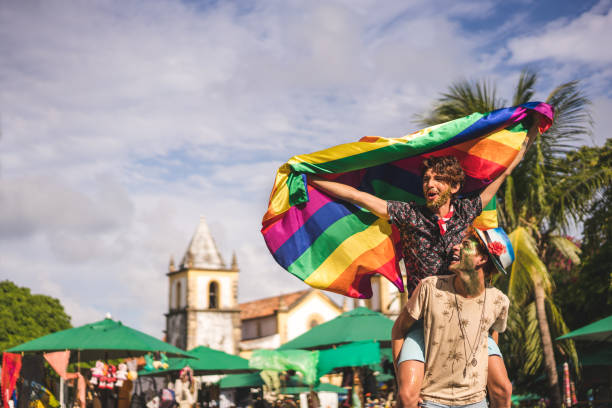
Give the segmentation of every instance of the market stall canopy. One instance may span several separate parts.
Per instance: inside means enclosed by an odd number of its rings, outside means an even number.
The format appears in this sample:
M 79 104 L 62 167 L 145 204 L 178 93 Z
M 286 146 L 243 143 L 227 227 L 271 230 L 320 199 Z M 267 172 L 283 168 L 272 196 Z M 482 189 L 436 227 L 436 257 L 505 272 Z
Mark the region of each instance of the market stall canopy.
M 173 358 L 169 359 L 169 367 L 166 369 L 151 371 L 140 370 L 139 375 L 151 376 L 177 372 L 188 366 L 192 368 L 195 375 L 228 374 L 248 373 L 256 370 L 249 368 L 249 362 L 247 359 L 203 346 L 199 346 L 186 353 L 193 358 Z
M 373 341 L 362 341 L 348 344 L 335 348 L 319 351 L 319 360 L 317 366 L 317 376 L 320 377 L 331 372 L 333 369 L 344 367 L 357 367 L 366 366 L 374 364 L 380 364 L 381 359 L 380 344 Z
M 249 374 L 236 374 L 228 375 L 219 381 L 219 388 L 224 389 L 232 388 L 253 387 L 257 387 L 262 386 L 264 382 L 259 373 L 253 373 Z
M 380 346 L 377 342 L 369 340 L 361 342 L 356 342 L 329 349 L 308 351 L 304 350 L 258 350 L 254 351 L 249 362 L 250 367 L 262 370 L 283 371 L 294 370 L 303 374 L 303 383 L 312 384 L 318 383 L 319 378 L 337 368 L 366 366 L 373 364 L 379 364 L 381 360 Z
M 612 342 L 612 315 L 605 318 L 578 329 L 557 338 L 557 340 L 569 339 L 602 342 Z
M 317 374 L 317 365 L 319 361 L 319 351 L 295 350 L 269 350 L 261 349 L 253 351 L 249 362 L 249 366 L 254 369 L 277 371 L 284 371 L 293 370 L 303 375 L 303 381 L 308 384 L 314 384 L 319 377 Z
M 347 394 L 348 391 L 344 388 L 328 383 L 321 383 L 314 387 L 314 391 L 319 392 L 332 392 L 340 394 Z M 303 386 L 298 386 L 294 387 L 288 387 L 281 389 L 280 393 L 283 394 L 293 395 L 297 395 L 303 393 L 307 393 L 310 391 L 309 387 Z
M 264 382 L 259 373 L 253 373 L 249 374 L 236 374 L 228 375 L 220 380 L 218 384 L 220 389 L 238 388 L 245 387 L 258 387 L 264 385 Z M 280 390 L 280 394 L 287 394 L 294 395 L 310 391 L 309 387 L 297 380 L 294 377 L 289 380 L 288 386 Z M 328 392 L 334 392 L 340 394 L 346 394 L 348 390 L 328 383 L 321 383 L 314 387 L 315 392 L 327 391 Z
M 110 359 L 134 357 L 140 356 L 149 352 L 164 352 L 168 356 L 191 358 L 186 352 L 170 344 L 164 342 L 154 337 L 124 325 L 119 321 L 108 318 L 100 321 L 50 334 L 14 347 L 6 351 L 13 353 L 37 353 L 68 350 L 73 351 L 71 359 L 78 359 L 82 361 L 91 361 L 99 359 Z
M 347 312 L 346 312 L 331 320 L 322 324 L 316 326 L 310 330 L 281 346 L 278 350 L 287 349 L 320 349 L 329 348 L 333 346 L 346 343 L 370 340 L 386 344 L 390 343 L 391 337 L 391 329 L 393 325 L 393 321 L 382 314 L 363 307 L 359 307 Z

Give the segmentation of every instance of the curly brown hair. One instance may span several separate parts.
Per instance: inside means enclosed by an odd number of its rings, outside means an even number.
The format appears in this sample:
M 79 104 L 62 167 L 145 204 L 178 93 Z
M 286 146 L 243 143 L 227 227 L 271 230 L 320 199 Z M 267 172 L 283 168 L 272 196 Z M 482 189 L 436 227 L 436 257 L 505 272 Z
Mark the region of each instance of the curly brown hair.
M 432 156 L 424 159 L 421 168 L 421 178 L 430 169 L 441 177 L 445 179 L 444 181 L 448 182 L 451 187 L 459 186 L 460 190 L 463 186 L 465 176 L 464 172 L 458 160 L 455 156 L 444 156 L 436 157 Z

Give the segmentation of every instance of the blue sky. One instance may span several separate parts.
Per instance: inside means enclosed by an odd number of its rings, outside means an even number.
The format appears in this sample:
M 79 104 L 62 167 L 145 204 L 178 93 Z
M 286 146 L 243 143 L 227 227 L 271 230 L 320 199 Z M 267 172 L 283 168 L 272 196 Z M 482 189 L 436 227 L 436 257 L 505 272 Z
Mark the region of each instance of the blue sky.
M 612 48 L 605 40 L 612 37 L 611 1 L 388 1 L 353 0 L 319 1 L 184 2 L 165 0 L 36 1 L 5 1 L 0 8 L 0 207 L 0 279 L 8 278 L 36 292 L 59 297 L 76 324 L 100 319 L 107 312 L 134 326 L 161 337 L 167 305 L 166 269 L 170 255 L 180 260 L 201 215 L 205 215 L 226 262 L 236 250 L 241 270 L 239 297 L 241 302 L 303 288 L 303 284 L 275 265 L 258 232 L 276 169 L 291 156 L 358 139 L 363 135 L 398 136 L 417 130 L 413 115 L 426 111 L 445 88 L 454 80 L 486 78 L 498 85 L 499 95 L 509 100 L 521 69 L 528 66 L 540 70 L 537 99 L 544 99 L 555 85 L 578 78 L 593 101 L 594 138 L 584 143 L 603 144 L 612 125 Z

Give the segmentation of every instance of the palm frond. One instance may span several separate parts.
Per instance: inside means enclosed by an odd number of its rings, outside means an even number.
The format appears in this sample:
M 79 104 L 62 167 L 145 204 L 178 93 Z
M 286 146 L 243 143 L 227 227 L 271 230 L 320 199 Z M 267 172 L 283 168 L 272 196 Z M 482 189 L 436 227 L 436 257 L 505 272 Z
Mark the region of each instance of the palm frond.
M 569 332 L 569 330 L 562 316 L 561 312 L 550 297 L 547 297 L 546 302 L 546 306 L 548 319 L 551 330 L 551 335 L 555 338 Z M 562 349 L 563 353 L 572 363 L 576 375 L 580 375 L 580 367 L 574 341 L 571 338 L 557 343 L 558 347 Z
M 517 219 L 515 209 L 515 199 L 514 180 L 511 174 L 507 178 L 505 182 L 504 197 L 504 201 L 503 209 L 508 223 L 507 227 L 510 229 L 514 229 L 517 225 Z
M 486 80 L 476 81 L 471 81 L 464 79 L 454 83 L 449 87 L 448 92 L 443 93 L 434 104 L 433 108 L 429 114 L 416 116 L 416 120 L 422 125 L 427 126 L 445 122 L 466 116 L 475 112 L 479 112 L 484 113 L 501 108 L 506 102 L 502 99 L 497 97 L 496 85 Z
M 524 367 L 525 373 L 531 375 L 535 374 L 542 365 L 543 359 L 542 344 L 540 340 L 540 333 L 537 320 L 535 302 L 530 302 L 525 308 L 526 312 L 525 315 L 526 319 L 525 330 L 525 340 L 522 346 L 525 348 L 524 355 Z
M 515 260 L 513 264 L 508 289 L 508 294 L 512 301 L 523 303 L 533 291 L 534 285 L 534 281 L 539 281 L 547 294 L 552 290 L 553 284 L 551 278 L 545 265 L 539 257 L 538 249 L 535 240 L 530 234 L 528 229 L 520 226 L 509 235 L 515 255 Z
M 548 241 L 549 245 L 554 248 L 566 258 L 570 260 L 574 264 L 579 264 L 581 260 L 580 257 L 582 251 L 576 244 L 566 237 L 556 235 L 558 236 L 549 236 Z
M 576 222 L 581 221 L 584 215 L 590 212 L 593 199 L 598 197 L 598 193 L 608 186 L 612 184 L 612 141 L 601 147 L 584 147 L 577 151 L 570 154 L 565 158 L 554 162 L 554 167 L 557 179 L 549 195 L 551 204 L 549 216 L 553 226 L 558 226 L 562 229 L 566 228 L 569 220 Z
M 549 208 L 548 195 L 553 178 L 547 176 L 548 171 L 545 157 L 546 149 L 543 145 L 542 137 L 540 134 L 530 149 L 526 152 L 525 156 L 519 165 L 512 173 L 514 193 L 514 207 L 519 216 L 524 219 L 529 219 L 534 218 L 533 222 L 539 224 L 546 214 L 550 214 Z
M 504 333 L 502 346 L 506 363 L 511 370 L 519 373 L 524 377 L 528 377 L 533 376 L 538 373 L 543 361 L 543 355 L 535 308 L 535 302 L 532 301 L 525 304 L 520 304 L 512 303 L 510 307 L 508 321 L 508 328 Z
M 519 105 L 531 101 L 534 94 L 534 88 L 537 81 L 537 73 L 528 69 L 524 69 L 521 73 L 519 79 L 513 98 L 513 106 Z
M 547 102 L 555 108 L 555 117 L 553 125 L 547 132 L 542 135 L 543 143 L 546 149 L 546 158 L 552 160 L 553 157 L 559 157 L 570 151 L 575 149 L 576 144 L 580 142 L 584 143 L 592 139 L 593 120 L 590 111 L 591 101 L 581 88 L 579 81 L 572 81 L 563 84 L 554 89 L 548 97 Z
M 532 208 L 530 208 L 531 213 L 535 215 L 536 221 L 540 222 L 544 218 L 544 214 L 548 214 L 548 203 L 546 199 L 547 195 L 546 193 L 548 185 L 549 184 L 545 174 L 545 170 L 543 164 L 545 159 L 543 145 L 541 136 L 536 143 L 535 149 L 536 155 L 536 162 L 533 169 L 534 173 L 534 184 L 530 191 L 531 198 L 529 201 Z

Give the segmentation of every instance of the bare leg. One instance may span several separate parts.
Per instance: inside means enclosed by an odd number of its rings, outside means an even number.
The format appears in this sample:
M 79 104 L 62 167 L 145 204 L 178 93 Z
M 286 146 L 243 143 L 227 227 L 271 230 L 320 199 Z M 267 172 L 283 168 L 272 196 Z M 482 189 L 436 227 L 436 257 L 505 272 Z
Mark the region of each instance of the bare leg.
M 490 400 L 492 408 L 511 408 L 512 385 L 510 381 L 502 358 L 497 355 L 490 355 L 488 358 L 488 373 L 487 386 L 489 393 Z
M 398 395 L 401 408 L 416 408 L 420 398 L 420 392 L 424 376 L 424 363 L 416 360 L 407 360 L 400 363 L 397 371 L 398 377 Z

